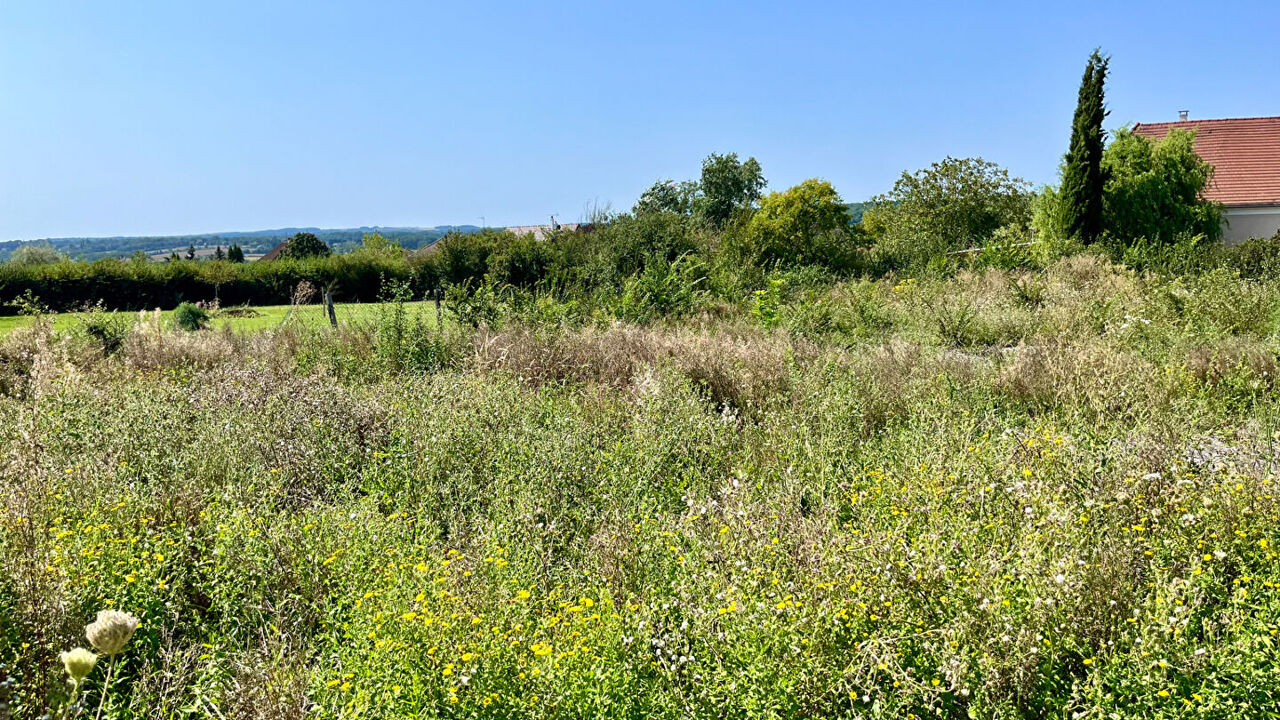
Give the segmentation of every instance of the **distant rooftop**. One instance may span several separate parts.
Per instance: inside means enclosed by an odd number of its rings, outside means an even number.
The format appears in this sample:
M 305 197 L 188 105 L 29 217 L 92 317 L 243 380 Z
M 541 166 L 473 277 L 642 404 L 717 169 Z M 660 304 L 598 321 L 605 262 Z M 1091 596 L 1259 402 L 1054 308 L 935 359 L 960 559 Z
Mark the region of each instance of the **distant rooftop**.
M 571 232 L 586 232 L 593 229 L 594 225 L 587 223 L 558 223 L 554 225 L 535 225 L 509 226 L 504 229 L 516 235 L 531 235 L 538 240 L 544 240 L 552 232 L 557 230 Z
M 1195 147 L 1198 154 L 1215 168 L 1214 178 L 1206 193 L 1207 198 L 1231 206 L 1280 205 L 1280 117 L 1257 117 L 1182 121 L 1159 123 L 1139 123 L 1132 128 L 1136 134 L 1153 139 L 1164 138 L 1172 129 L 1196 131 Z

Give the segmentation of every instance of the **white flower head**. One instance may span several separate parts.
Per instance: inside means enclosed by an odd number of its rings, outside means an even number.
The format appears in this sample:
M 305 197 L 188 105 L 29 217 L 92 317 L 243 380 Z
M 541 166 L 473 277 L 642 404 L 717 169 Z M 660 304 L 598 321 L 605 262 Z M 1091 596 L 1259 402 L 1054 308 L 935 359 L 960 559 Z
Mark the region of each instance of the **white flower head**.
M 78 647 L 71 650 L 60 653 L 60 658 L 74 685 L 78 685 L 93 669 L 98 658 L 96 654 L 86 649 Z
M 95 621 L 86 627 L 86 635 L 93 647 L 105 656 L 109 657 L 120 653 L 131 638 L 139 623 L 139 619 L 135 616 L 126 612 L 115 610 L 103 610 L 98 613 Z

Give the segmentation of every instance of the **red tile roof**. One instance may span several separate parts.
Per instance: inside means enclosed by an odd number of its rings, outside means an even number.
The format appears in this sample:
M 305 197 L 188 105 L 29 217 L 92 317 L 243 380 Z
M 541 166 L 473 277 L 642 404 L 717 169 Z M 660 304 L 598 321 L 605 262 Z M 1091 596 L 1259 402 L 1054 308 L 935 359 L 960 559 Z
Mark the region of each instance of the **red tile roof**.
M 260 257 L 259 260 L 264 261 L 276 260 L 282 256 L 284 250 L 288 243 L 288 239 L 281 242 L 265 254 Z
M 1229 206 L 1252 205 L 1280 205 L 1280 117 L 1262 117 L 1137 124 L 1133 129 L 1135 133 L 1153 139 L 1163 138 L 1172 129 L 1194 129 L 1196 133 L 1195 147 L 1198 154 L 1215 167 L 1215 175 L 1206 193 L 1207 197 Z

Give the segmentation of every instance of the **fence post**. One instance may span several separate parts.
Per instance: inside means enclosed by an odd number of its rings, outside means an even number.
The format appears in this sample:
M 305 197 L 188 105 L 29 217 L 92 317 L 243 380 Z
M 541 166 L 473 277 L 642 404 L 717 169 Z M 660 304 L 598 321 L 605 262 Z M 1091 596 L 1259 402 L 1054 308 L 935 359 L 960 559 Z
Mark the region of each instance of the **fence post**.
M 441 292 L 439 286 L 433 289 L 433 293 L 437 325 L 437 330 L 442 329 Z
M 337 327 L 337 323 L 333 300 L 332 288 L 326 288 L 324 294 L 324 301 L 329 320 L 332 327 Z

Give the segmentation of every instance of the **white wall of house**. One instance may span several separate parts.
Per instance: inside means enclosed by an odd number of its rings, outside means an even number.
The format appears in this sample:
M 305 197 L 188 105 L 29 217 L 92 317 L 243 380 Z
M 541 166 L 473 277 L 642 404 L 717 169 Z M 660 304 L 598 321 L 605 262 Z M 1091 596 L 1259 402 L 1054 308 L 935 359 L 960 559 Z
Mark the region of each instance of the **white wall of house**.
M 1224 216 L 1223 240 L 1225 244 L 1231 244 L 1255 237 L 1270 237 L 1280 231 L 1280 206 L 1256 206 L 1252 207 L 1226 207 Z

